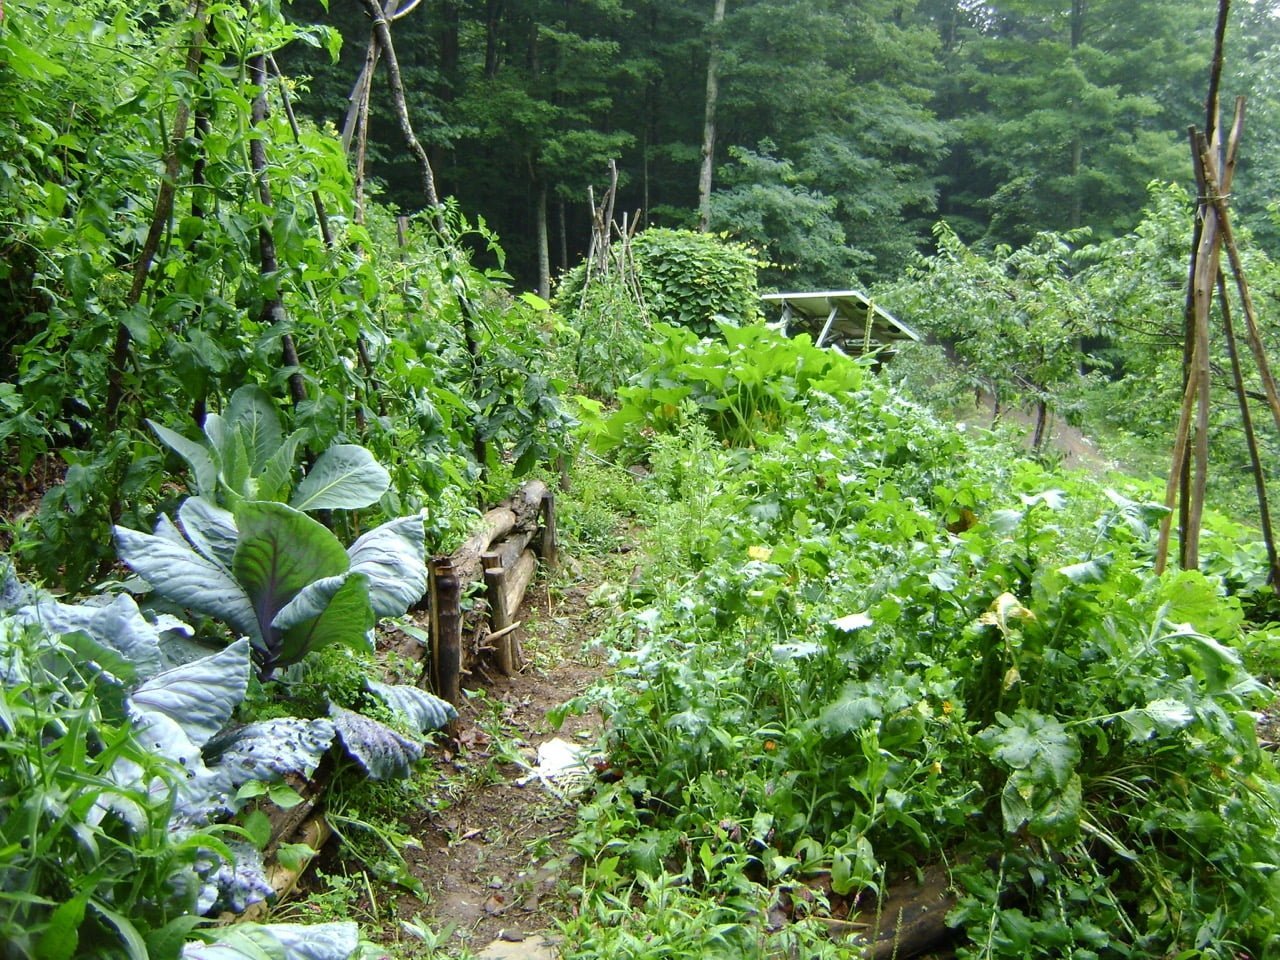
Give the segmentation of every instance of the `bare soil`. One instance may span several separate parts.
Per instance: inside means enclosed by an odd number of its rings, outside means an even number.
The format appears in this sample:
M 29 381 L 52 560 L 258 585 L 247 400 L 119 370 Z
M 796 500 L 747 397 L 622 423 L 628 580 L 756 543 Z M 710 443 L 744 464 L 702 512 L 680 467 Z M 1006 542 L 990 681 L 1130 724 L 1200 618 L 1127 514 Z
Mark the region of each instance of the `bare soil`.
M 1043 446 L 1061 457 L 1065 469 L 1083 469 L 1095 475 L 1104 475 L 1117 469 L 1117 463 L 1107 458 L 1093 441 L 1077 428 L 1050 414 Z M 970 429 L 994 429 L 1003 424 L 1014 424 L 1023 432 L 1023 444 L 1030 450 L 1035 429 L 1035 412 L 1013 407 L 1002 408 L 998 417 L 993 417 L 991 397 L 984 396 L 981 406 L 959 419 L 959 423 Z
M 553 737 L 590 747 L 602 729 L 598 714 L 568 715 L 557 730 L 547 714 L 588 689 L 605 671 L 604 659 L 591 643 L 615 613 L 611 608 L 591 605 L 588 598 L 602 574 L 575 575 L 577 564 L 569 559 L 550 584 L 543 573 L 526 596 L 517 633 L 528 659 L 522 672 L 508 678 L 483 665 L 466 683 L 466 695 L 453 736 L 434 748 L 443 787 L 433 805 L 404 812 L 403 831 L 421 845 L 403 850 L 407 865 L 426 891 L 423 899 L 404 891 L 380 892 L 381 909 L 372 910 L 382 923 L 382 940 L 413 956 L 401 920 L 419 924 L 433 931 L 449 931 L 447 952 L 478 951 L 494 941 L 533 941 L 538 933 L 554 936 L 555 920 L 569 911 L 568 889 L 580 870 L 567 842 L 576 824 L 576 805 L 544 788 L 536 779 L 522 785 L 536 761 L 537 746 Z M 331 849 L 318 865 L 325 873 L 339 868 L 340 850 Z

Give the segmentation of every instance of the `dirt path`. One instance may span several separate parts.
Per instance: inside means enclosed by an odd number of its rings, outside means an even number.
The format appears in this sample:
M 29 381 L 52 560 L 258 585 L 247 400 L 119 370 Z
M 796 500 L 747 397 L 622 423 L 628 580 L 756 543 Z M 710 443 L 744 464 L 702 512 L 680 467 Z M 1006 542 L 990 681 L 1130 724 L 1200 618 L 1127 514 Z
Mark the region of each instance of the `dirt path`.
M 1095 443 L 1074 426 L 1051 414 L 1046 429 L 1045 447 L 1061 456 L 1063 467 L 1067 469 L 1084 469 L 1095 475 L 1101 476 L 1116 470 L 1119 465 L 1105 456 Z M 968 414 L 960 417 L 958 422 L 970 429 L 991 430 L 1005 424 L 1015 425 L 1023 434 L 1023 445 L 1030 450 L 1035 426 L 1034 411 L 1028 412 L 1016 407 L 1002 408 L 998 419 L 993 420 L 991 398 L 984 395 L 982 405 Z
M 576 881 L 576 858 L 566 844 L 576 824 L 576 806 L 528 777 L 540 744 L 555 738 L 587 748 L 601 731 L 599 715 L 568 716 L 557 730 L 547 714 L 584 691 L 604 674 L 603 658 L 590 645 L 615 611 L 589 602 L 590 593 L 601 574 L 594 570 L 586 575 L 560 572 L 552 583 L 535 583 L 521 609 L 519 634 L 529 662 L 519 675 L 507 679 L 495 673 L 468 678 L 468 701 L 461 706 L 457 737 L 434 751 L 444 790 L 427 811 L 408 812 L 403 829 L 422 846 L 403 851 L 410 868 L 425 888 L 426 898 L 398 892 L 395 896 L 395 920 L 384 911 L 382 940 L 400 956 L 415 956 L 410 935 L 399 920 L 447 935 L 439 947 L 454 956 L 465 948 L 482 957 L 553 957 L 542 945 L 541 935 L 553 936 L 556 917 L 567 915 L 566 886 Z

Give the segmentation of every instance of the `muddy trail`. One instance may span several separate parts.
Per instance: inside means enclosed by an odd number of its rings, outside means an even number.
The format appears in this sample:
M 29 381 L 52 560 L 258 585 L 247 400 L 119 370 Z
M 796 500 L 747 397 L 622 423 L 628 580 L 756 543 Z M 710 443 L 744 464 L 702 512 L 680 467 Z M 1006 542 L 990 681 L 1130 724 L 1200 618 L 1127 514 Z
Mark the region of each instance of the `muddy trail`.
M 518 635 L 529 662 L 512 678 L 481 665 L 464 683 L 464 698 L 452 736 L 438 739 L 417 782 L 421 793 L 394 812 L 405 866 L 420 886 L 415 894 L 400 884 L 366 882 L 359 874 L 363 866 L 342 843 L 331 843 L 306 876 L 287 911 L 313 920 L 335 911 L 361 921 L 365 933 L 398 957 L 470 954 L 488 958 L 555 958 L 555 921 L 571 910 L 568 892 L 582 868 L 567 844 L 576 824 L 577 794 L 591 778 L 588 771 L 546 783 L 538 777 L 539 747 L 554 742 L 588 752 L 602 731 L 598 713 L 568 714 L 557 728 L 550 716 L 604 675 L 607 665 L 593 641 L 617 613 L 610 605 L 594 602 L 592 593 L 608 574 L 609 557 L 582 565 L 570 559 L 555 575 L 541 574 L 520 609 Z M 383 646 L 395 647 L 395 636 L 384 638 Z

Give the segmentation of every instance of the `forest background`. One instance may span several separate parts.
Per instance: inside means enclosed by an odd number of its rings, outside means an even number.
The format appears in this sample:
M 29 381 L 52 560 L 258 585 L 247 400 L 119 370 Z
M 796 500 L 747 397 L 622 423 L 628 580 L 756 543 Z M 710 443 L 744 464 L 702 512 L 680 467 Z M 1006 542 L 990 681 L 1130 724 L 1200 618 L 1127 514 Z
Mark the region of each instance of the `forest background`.
M 1039 232 L 1090 228 L 1094 240 L 1115 236 L 1137 225 L 1151 180 L 1193 184 L 1185 129 L 1202 118 L 1206 69 L 1212 53 L 1214 10 L 1195 0 L 1012 0 L 995 4 L 963 0 L 730 0 L 720 5 L 676 0 L 427 0 L 393 25 L 410 108 L 443 195 L 484 217 L 502 239 L 515 277 L 546 295 L 549 278 L 579 261 L 591 236 L 587 185 L 607 186 L 609 160 L 617 160 L 621 183 L 616 210 L 647 226 L 690 227 L 698 225 L 708 101 L 714 112 L 714 176 L 707 210 L 710 229 L 754 244 L 773 265 L 761 280 L 785 289 L 841 288 L 896 277 L 914 252 L 931 247 L 931 227 L 944 219 L 964 242 L 1021 244 Z M 1269 215 L 1280 162 L 1280 20 L 1269 2 L 1236 3 L 1223 90 L 1249 96 L 1249 133 L 1235 190 L 1240 213 L 1268 242 L 1280 236 Z M 358 3 L 330 8 L 305 0 L 292 6 L 291 17 L 335 26 L 345 38 L 338 61 L 296 44 L 281 63 L 305 85 L 298 105 L 318 122 L 341 123 L 369 36 L 368 20 Z M 415 209 L 421 198 L 394 115 L 374 109 L 369 167 L 387 202 Z

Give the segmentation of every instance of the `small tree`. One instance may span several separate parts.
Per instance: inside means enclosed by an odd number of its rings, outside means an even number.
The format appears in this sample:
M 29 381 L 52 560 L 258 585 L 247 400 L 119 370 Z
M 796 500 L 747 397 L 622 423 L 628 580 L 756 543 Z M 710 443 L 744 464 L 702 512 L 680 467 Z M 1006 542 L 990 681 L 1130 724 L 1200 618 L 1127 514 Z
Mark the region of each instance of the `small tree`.
M 1073 246 L 1085 232 L 1043 233 L 1021 249 L 1000 245 L 986 256 L 966 246 L 944 222 L 934 228 L 939 252 L 915 265 L 894 295 L 903 309 L 936 336 L 950 343 L 956 356 L 978 388 L 991 392 L 997 415 L 1001 402 L 1033 403 L 1037 413 L 1032 445 L 1038 449 L 1044 439 L 1047 417 L 1062 387 L 1076 377 L 1082 356 L 1080 342 L 1097 327 L 1086 298 L 1081 295 L 1072 275 Z

